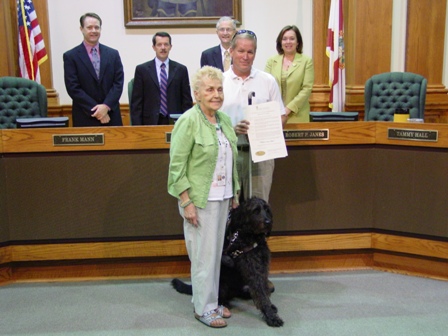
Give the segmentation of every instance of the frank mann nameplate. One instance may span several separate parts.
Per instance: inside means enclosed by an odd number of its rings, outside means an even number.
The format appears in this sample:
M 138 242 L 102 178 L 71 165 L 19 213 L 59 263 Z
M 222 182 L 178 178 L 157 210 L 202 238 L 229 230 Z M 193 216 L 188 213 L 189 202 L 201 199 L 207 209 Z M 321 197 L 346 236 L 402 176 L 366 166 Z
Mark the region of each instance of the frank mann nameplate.
M 74 146 L 97 145 L 104 145 L 104 134 L 68 134 L 64 135 L 53 135 L 53 146 Z
M 434 130 L 428 130 L 408 129 L 404 129 L 388 128 L 388 139 L 405 140 L 425 141 L 436 142 L 438 141 L 438 131 Z
M 298 140 L 329 140 L 329 129 L 315 129 L 311 130 L 285 130 L 283 131 L 285 140 L 287 141 Z

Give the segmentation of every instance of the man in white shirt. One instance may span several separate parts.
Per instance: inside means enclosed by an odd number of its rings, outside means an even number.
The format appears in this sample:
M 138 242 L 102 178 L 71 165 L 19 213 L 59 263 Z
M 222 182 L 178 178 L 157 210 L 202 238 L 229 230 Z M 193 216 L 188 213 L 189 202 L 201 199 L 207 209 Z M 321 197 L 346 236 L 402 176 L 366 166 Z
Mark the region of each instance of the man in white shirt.
M 260 197 L 268 202 L 274 168 L 274 160 L 269 160 L 257 163 L 250 162 L 249 144 L 247 138 L 247 132 L 250 126 L 248 121 L 244 119 L 244 110 L 249 104 L 249 100 L 253 104 L 257 104 L 272 101 L 277 101 L 281 107 L 279 112 L 281 115 L 283 126 L 287 119 L 279 88 L 273 76 L 269 74 L 252 67 L 256 52 L 257 46 L 257 40 L 256 36 L 252 31 L 246 30 L 239 30 L 234 36 L 231 42 L 230 51 L 233 63 L 230 69 L 224 73 L 224 102 L 221 110 L 229 115 L 232 121 L 235 131 L 238 136 L 238 171 L 241 183 L 243 197 L 247 199 L 250 195 Z M 250 186 L 249 176 L 251 172 L 252 177 Z

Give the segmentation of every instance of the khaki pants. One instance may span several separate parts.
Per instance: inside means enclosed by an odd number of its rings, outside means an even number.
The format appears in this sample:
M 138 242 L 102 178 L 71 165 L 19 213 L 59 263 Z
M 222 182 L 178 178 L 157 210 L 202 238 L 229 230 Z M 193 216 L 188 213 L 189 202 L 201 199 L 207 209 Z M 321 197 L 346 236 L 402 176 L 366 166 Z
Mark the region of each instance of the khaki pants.
M 255 196 L 269 202 L 269 196 L 271 188 L 275 163 L 274 159 L 256 163 L 250 162 L 252 170 L 252 196 Z M 249 163 L 250 155 L 249 151 L 244 151 L 240 150 L 238 153 L 237 167 L 240 180 L 241 189 L 243 190 L 244 197 L 245 199 L 249 198 L 250 193 L 249 174 Z

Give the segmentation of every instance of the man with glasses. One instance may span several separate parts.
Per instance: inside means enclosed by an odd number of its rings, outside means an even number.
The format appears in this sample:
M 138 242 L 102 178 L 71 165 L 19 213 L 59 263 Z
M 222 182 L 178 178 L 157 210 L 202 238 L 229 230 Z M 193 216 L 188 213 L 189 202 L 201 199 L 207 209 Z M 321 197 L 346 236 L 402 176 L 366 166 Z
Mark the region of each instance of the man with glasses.
M 208 65 L 221 69 L 223 71 L 227 71 L 230 66 L 231 62 L 231 58 L 229 50 L 232 38 L 236 30 L 236 23 L 232 18 L 227 16 L 222 16 L 218 21 L 216 26 L 217 30 L 217 34 L 220 40 L 220 45 L 208 49 L 202 52 L 200 64 L 201 66 Z
M 250 126 L 248 121 L 244 119 L 244 110 L 250 103 L 257 104 L 272 101 L 278 101 L 283 125 L 285 124 L 287 119 L 284 106 L 278 85 L 273 76 L 252 67 L 255 58 L 257 46 L 257 39 L 255 33 L 249 30 L 238 30 L 230 42 L 230 53 L 233 62 L 231 68 L 224 75 L 224 102 L 221 110 L 230 116 L 236 133 L 238 137 L 238 173 L 241 181 L 242 193 L 245 199 L 252 195 L 263 199 L 268 202 L 274 168 L 274 159 L 256 163 L 250 162 L 249 143 L 247 137 L 247 132 Z M 251 175 L 251 183 L 248 181 Z

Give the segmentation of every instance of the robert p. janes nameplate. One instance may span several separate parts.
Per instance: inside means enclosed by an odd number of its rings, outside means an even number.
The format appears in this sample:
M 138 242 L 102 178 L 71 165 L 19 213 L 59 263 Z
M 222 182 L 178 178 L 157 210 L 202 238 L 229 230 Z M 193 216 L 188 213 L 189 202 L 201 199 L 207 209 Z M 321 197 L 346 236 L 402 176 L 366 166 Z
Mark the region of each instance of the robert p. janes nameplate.
M 104 134 L 73 134 L 57 135 L 53 135 L 53 146 L 70 146 L 83 145 L 81 146 L 90 145 L 104 145 Z
M 426 130 L 410 129 L 406 129 L 388 128 L 388 139 L 405 140 L 425 141 L 438 142 L 438 131 L 434 130 Z
M 283 131 L 284 135 L 286 141 L 299 140 L 329 140 L 329 129 L 315 129 L 311 130 L 285 130 Z

